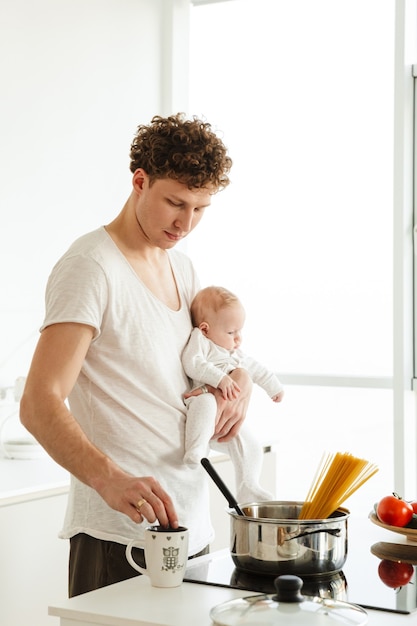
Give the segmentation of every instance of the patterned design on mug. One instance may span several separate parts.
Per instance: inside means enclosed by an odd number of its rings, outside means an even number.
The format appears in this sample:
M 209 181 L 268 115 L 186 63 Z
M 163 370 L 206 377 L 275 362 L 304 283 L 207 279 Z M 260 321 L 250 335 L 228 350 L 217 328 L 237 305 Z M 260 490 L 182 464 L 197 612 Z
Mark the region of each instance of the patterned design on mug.
M 163 552 L 163 562 L 162 571 L 170 571 L 174 572 L 179 569 L 183 568 L 183 564 L 178 563 L 179 548 L 171 547 L 167 548 L 162 548 Z

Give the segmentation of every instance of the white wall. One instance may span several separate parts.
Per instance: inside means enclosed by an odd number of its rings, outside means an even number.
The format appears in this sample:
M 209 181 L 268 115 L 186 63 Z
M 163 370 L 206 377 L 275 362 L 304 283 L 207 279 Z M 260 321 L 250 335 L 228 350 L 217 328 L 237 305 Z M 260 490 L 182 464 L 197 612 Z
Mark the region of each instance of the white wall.
M 148 122 L 154 114 L 164 113 L 161 82 L 166 24 L 161 25 L 165 0 L 0 0 L 0 78 L 2 93 L 0 101 L 0 290 L 0 387 L 12 385 L 16 377 L 26 374 L 42 320 L 44 287 L 53 264 L 75 237 L 108 221 L 119 212 L 130 190 L 129 145 L 138 124 Z

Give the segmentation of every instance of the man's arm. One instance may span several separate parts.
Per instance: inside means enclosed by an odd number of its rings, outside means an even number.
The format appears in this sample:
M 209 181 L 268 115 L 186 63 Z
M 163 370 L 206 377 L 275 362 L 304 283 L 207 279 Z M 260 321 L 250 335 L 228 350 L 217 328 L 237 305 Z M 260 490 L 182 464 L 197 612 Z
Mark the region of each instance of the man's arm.
M 151 523 L 158 519 L 161 524 L 174 526 L 178 524 L 176 513 L 171 499 L 153 477 L 134 477 L 124 471 L 106 455 L 90 442 L 76 420 L 67 407 L 65 401 L 77 379 L 93 336 L 93 328 L 86 325 L 70 323 L 49 325 L 42 333 L 37 346 L 28 375 L 20 406 L 20 414 L 22 423 L 33 435 L 53 459 L 81 481 L 96 490 L 111 508 L 124 513 L 137 523 L 143 522 L 143 516 Z M 135 506 L 140 499 L 145 499 L 146 503 L 138 511 Z

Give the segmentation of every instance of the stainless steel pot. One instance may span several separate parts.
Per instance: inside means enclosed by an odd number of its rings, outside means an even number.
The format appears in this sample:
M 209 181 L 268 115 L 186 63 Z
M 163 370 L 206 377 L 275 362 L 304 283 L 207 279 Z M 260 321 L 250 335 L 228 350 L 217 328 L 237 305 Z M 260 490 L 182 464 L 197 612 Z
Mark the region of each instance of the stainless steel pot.
M 300 576 L 321 575 L 340 571 L 346 561 L 348 545 L 348 518 L 350 513 L 347 509 L 340 507 L 329 518 L 320 520 L 299 520 L 298 516 L 304 502 L 272 501 L 259 503 L 241 504 L 240 508 L 244 515 L 237 514 L 235 510 L 229 509 L 231 528 L 231 555 L 236 568 L 244 571 L 258 574 L 278 576 L 282 574 L 292 574 Z

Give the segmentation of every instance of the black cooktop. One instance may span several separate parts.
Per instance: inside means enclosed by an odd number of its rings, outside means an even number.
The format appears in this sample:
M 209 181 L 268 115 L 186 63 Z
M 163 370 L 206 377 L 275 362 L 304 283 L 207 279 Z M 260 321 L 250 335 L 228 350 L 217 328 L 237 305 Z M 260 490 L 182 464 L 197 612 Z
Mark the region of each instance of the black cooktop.
M 381 541 L 401 544 L 402 540 L 400 536 L 375 526 L 369 519 L 355 519 L 351 517 L 348 521 L 348 550 L 346 562 L 342 571 L 324 576 L 302 577 L 304 582 L 302 592 L 306 595 L 310 595 L 346 601 L 359 605 L 364 608 L 407 614 L 417 610 L 417 565 L 407 563 L 408 569 L 414 568 L 409 581 L 398 588 L 396 579 L 406 567 L 400 560 L 393 563 L 389 569 L 394 571 L 394 578 L 389 581 L 379 566 L 382 560 L 371 551 L 371 547 Z M 186 582 L 228 587 L 262 593 L 274 593 L 274 577 L 248 573 L 237 569 L 232 560 L 229 549 L 225 549 L 190 562 L 185 575 Z

